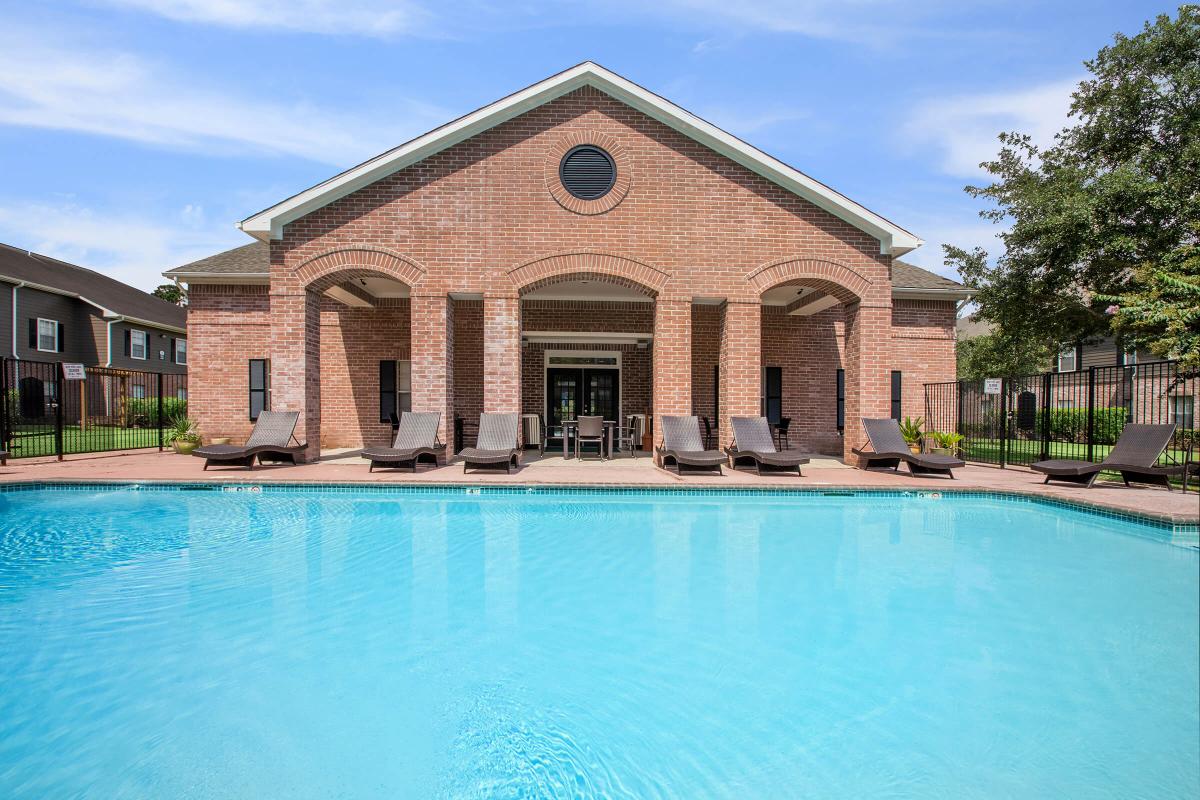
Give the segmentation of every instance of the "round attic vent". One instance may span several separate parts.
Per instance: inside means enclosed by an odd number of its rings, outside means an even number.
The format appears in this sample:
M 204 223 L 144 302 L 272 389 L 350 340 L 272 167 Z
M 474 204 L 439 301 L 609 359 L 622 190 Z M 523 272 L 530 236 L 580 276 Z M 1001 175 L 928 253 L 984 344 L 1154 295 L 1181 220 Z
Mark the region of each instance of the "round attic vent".
M 572 196 L 584 200 L 594 200 L 605 196 L 613 188 L 616 177 L 616 168 L 612 157 L 605 151 L 594 145 L 580 145 L 569 150 L 562 159 L 560 166 L 560 179 L 564 187 Z

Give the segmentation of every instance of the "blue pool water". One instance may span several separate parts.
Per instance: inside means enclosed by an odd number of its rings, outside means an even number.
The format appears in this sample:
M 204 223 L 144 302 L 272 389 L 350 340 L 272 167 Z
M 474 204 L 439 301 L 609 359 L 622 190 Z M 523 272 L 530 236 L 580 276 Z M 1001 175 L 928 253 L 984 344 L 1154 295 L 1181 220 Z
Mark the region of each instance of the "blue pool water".
M 469 494 L 465 492 L 42 490 L 0 493 L 0 798 L 187 798 L 880 797 L 1195 797 L 1200 791 L 1200 563 L 1196 547 L 1169 543 L 1139 524 L 1047 506 L 980 498 L 653 495 L 648 493 Z

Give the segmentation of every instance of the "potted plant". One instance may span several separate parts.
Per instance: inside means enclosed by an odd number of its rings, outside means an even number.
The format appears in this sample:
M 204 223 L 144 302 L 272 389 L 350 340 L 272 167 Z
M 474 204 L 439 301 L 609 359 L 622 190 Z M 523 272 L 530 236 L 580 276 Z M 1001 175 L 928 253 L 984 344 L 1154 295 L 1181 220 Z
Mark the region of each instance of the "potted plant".
M 935 441 L 937 445 L 932 451 L 936 454 L 955 456 L 960 445 L 963 439 L 963 435 L 955 432 L 932 432 L 928 435 Z
M 201 438 L 193 420 L 186 416 L 179 416 L 171 419 L 169 427 L 164 431 L 165 441 L 171 443 L 178 454 L 189 454 L 199 446 Z
M 905 419 L 899 423 L 900 432 L 904 440 L 909 446 L 911 452 L 918 455 L 921 451 L 922 430 L 924 423 L 923 418 L 918 418 L 914 420 L 909 417 L 905 417 Z

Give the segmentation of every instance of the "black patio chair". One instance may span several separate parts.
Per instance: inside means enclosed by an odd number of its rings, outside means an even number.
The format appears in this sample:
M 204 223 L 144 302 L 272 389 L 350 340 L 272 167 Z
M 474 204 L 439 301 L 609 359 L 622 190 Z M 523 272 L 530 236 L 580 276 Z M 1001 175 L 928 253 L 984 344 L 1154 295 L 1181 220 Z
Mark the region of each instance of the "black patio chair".
M 307 444 L 298 442 L 293 433 L 298 420 L 299 411 L 264 411 L 260 412 L 249 438 L 244 445 L 207 445 L 192 451 L 192 455 L 205 459 L 204 471 L 212 464 L 242 466 L 252 470 L 256 458 L 261 464 L 268 461 L 296 463 L 296 457 L 303 454 Z
M 370 461 L 369 472 L 373 472 L 376 467 L 387 467 L 394 468 L 409 467 L 415 474 L 419 462 L 423 459 L 437 465 L 439 456 L 445 452 L 446 446 L 438 440 L 438 429 L 441 412 L 404 412 L 398 423 L 393 448 L 366 448 L 362 453 L 362 457 Z
M 809 459 L 797 454 L 780 452 L 775 446 L 767 420 L 763 417 L 733 417 L 731 421 L 734 434 L 734 445 L 725 449 L 729 456 L 731 468 L 737 468 L 739 464 L 751 463 L 760 476 L 763 472 L 763 468 L 782 470 L 795 469 L 798 477 L 802 476 L 800 466 L 809 463 Z
M 1080 484 L 1090 488 L 1102 470 L 1119 472 L 1126 486 L 1132 481 L 1165 485 L 1171 492 L 1170 477 L 1185 476 L 1187 463 L 1158 465 L 1157 461 L 1172 440 L 1176 427 L 1175 423 L 1159 424 L 1144 424 L 1128 423 L 1111 451 L 1100 463 L 1069 459 L 1059 459 L 1036 462 L 1030 468 L 1045 475 L 1044 484 L 1052 480 Z
M 664 441 L 657 449 L 658 463 L 661 468 L 668 469 L 670 464 L 674 464 L 677 472 L 681 474 L 687 469 L 706 470 L 715 470 L 723 474 L 722 466 L 727 460 L 726 454 L 721 451 L 705 449 L 702 443 L 698 418 L 694 416 L 663 416 L 662 420 Z
M 953 456 L 934 454 L 913 454 L 900 432 L 899 425 L 896 419 L 861 419 L 871 447 L 870 451 L 863 447 L 851 449 L 860 459 L 859 467 L 865 470 L 875 467 L 891 468 L 897 471 L 900 463 L 906 463 L 910 473 L 915 476 L 945 475 L 953 479 L 953 468 L 965 467 L 965 461 Z

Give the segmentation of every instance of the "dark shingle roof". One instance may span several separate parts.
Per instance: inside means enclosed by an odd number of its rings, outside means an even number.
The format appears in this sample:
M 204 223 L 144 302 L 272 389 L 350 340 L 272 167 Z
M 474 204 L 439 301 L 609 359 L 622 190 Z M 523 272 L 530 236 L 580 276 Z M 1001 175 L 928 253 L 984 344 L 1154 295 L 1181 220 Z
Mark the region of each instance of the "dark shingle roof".
M 216 254 L 167 271 L 163 275 L 170 276 L 180 276 L 197 273 L 239 275 L 269 274 L 269 245 L 264 242 L 256 241 L 249 244 Z
M 894 288 L 919 289 L 942 289 L 949 290 L 966 288 L 962 284 L 906 262 L 894 259 L 892 273 L 892 283 Z
M 130 317 L 146 322 L 177 328 L 186 327 L 186 310 L 98 272 L 0 243 L 0 278 L 7 278 L 39 285 L 80 297 L 118 316 Z

